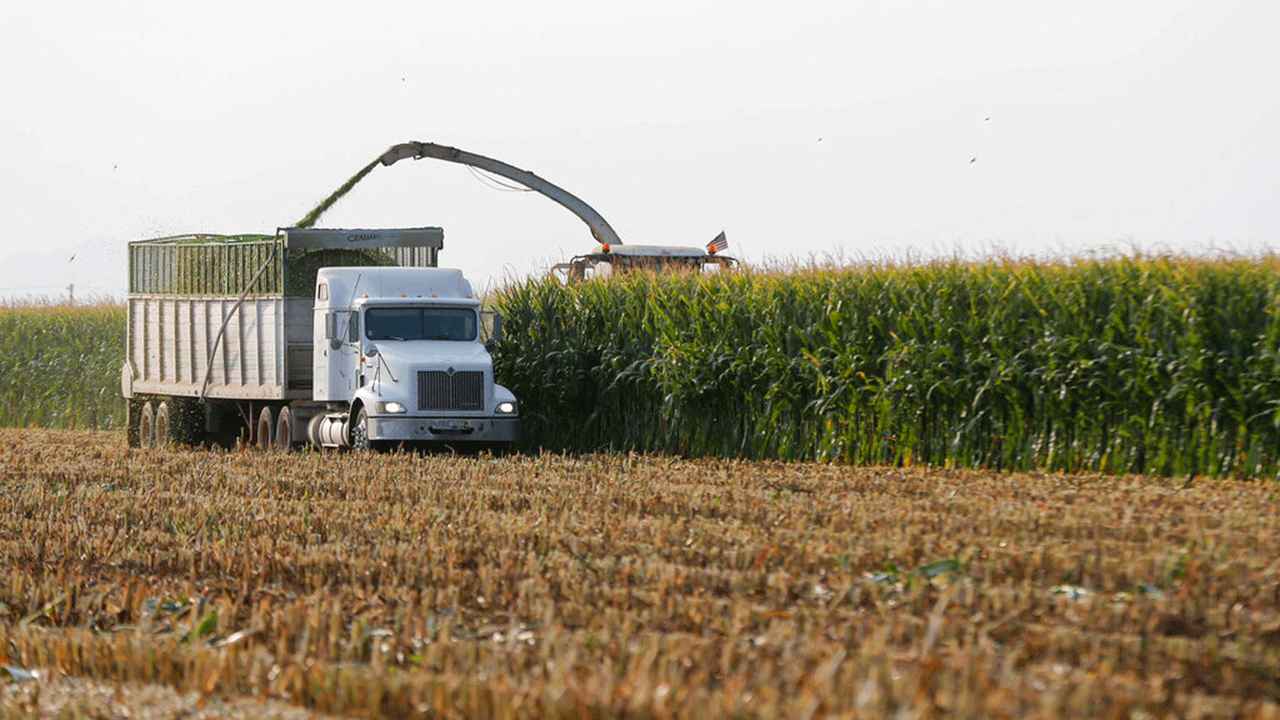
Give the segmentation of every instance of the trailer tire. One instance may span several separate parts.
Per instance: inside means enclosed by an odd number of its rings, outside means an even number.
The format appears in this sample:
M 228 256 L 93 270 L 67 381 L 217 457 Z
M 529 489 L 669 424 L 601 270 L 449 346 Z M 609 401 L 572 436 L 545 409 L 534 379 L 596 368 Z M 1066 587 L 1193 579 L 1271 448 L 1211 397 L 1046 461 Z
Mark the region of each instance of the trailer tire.
M 155 412 L 152 403 L 148 401 L 142 404 L 138 424 L 139 447 L 146 449 L 154 448 L 155 444 L 154 422 Z
M 153 446 L 159 448 L 164 448 L 169 446 L 172 440 L 171 433 L 171 412 L 168 402 L 163 401 L 159 403 L 154 415 Z
M 292 440 L 294 428 L 294 418 L 290 407 L 284 406 L 279 410 L 275 428 L 275 443 L 277 448 L 284 452 L 288 452 L 292 445 Z
M 259 415 L 256 429 L 255 438 L 257 446 L 264 450 L 271 449 L 274 445 L 275 420 L 272 407 L 269 405 L 263 407 Z

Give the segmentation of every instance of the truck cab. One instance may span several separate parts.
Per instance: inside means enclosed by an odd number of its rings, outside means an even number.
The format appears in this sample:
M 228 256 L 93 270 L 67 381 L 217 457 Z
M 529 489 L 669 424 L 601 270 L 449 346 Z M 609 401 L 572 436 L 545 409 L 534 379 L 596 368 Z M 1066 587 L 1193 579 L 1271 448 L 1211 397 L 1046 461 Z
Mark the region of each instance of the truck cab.
M 310 420 L 307 433 L 312 443 L 330 447 L 347 446 L 362 449 L 406 442 L 502 446 L 516 441 L 518 432 L 518 404 L 510 390 L 495 383 L 491 349 L 501 336 L 500 317 L 484 312 L 469 283 L 457 269 L 386 267 L 332 267 L 317 272 L 313 330 L 313 400 L 328 409 Z

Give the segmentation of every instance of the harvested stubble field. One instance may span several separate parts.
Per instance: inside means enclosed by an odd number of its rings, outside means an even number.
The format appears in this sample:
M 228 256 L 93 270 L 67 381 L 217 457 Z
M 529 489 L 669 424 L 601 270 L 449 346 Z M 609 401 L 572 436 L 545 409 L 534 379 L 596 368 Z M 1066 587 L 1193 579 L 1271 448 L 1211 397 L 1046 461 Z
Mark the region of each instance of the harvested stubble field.
M 1065 717 L 1280 716 L 1280 540 L 1275 483 L 1092 475 L 1074 476 L 625 456 L 460 458 L 438 456 L 129 450 L 118 432 L 0 430 L 0 558 L 0 664 L 45 678 L 9 684 L 0 695 L 0 717 L 102 715 L 111 706 L 136 716 L 223 715 L 246 702 L 280 703 L 338 715 L 404 717 Z M 111 702 L 49 705 L 70 683 L 119 689 Z M 145 694 L 157 685 L 186 695 Z

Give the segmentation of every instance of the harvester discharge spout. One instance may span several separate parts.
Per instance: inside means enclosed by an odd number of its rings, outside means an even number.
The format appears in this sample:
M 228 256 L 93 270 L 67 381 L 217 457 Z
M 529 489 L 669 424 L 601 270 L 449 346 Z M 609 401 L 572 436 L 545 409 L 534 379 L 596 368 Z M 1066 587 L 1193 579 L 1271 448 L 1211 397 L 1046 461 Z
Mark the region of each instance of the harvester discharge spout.
M 390 148 L 381 156 L 380 161 L 383 166 L 389 166 L 400 160 L 408 158 L 417 158 L 421 156 L 422 147 L 422 143 L 418 142 L 407 142 L 395 145 Z
M 416 159 L 431 158 L 465 165 L 497 175 L 520 184 L 547 197 L 569 210 L 587 225 L 596 241 L 602 244 L 622 245 L 623 241 L 604 218 L 588 204 L 562 188 L 528 171 L 517 168 L 501 161 L 452 147 L 426 142 L 412 141 L 391 146 L 380 158 L 381 165 L 389 166 L 403 159 L 410 158 Z

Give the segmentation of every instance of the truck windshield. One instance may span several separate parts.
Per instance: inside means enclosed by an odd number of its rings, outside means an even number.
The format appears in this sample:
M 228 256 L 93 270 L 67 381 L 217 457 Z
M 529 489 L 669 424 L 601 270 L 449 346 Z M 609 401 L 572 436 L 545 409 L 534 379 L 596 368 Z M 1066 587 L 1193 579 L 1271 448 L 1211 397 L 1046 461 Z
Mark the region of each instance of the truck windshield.
M 476 311 L 467 308 L 419 307 L 394 307 L 390 308 L 369 308 L 365 314 L 365 329 L 367 338 L 375 340 L 423 340 L 474 341 L 477 335 Z

